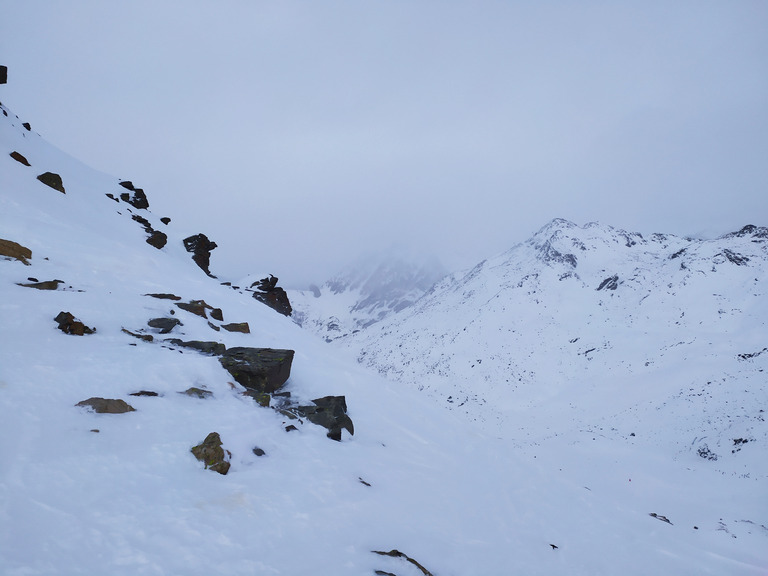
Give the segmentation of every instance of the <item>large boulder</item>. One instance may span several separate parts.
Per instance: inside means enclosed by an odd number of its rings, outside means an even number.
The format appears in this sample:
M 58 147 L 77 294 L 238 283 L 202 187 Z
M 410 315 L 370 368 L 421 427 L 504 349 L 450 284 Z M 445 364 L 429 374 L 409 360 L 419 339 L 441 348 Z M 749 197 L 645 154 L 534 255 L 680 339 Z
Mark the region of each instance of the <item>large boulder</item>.
M 278 278 L 270 274 L 270 276 L 253 283 L 250 288 L 253 292 L 253 298 L 267 305 L 283 315 L 288 316 L 292 315 L 292 307 L 289 301 L 287 294 L 283 288 L 277 286 Z
M 258 392 L 271 393 L 279 389 L 288 380 L 294 355 L 294 350 L 263 348 L 235 347 L 227 350 L 219 359 L 222 365 L 238 383 L 247 388 Z
M 198 234 L 185 238 L 183 241 L 185 249 L 189 252 L 193 254 L 192 258 L 199 267 L 209 276 L 213 277 L 209 270 L 210 260 L 210 252 L 217 247 L 216 243 L 211 241 L 203 234 Z

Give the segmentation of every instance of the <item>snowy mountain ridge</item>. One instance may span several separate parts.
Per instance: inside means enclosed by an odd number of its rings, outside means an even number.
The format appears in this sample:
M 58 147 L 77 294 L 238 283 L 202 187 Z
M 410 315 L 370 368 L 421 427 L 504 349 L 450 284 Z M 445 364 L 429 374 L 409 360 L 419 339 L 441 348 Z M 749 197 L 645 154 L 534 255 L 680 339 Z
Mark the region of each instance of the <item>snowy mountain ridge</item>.
M 768 562 L 765 423 L 765 281 L 761 238 L 746 231 L 719 248 L 670 238 L 664 257 L 654 262 L 687 282 L 665 288 L 655 265 L 633 264 L 570 248 L 577 230 L 565 230 L 445 280 L 410 307 L 329 346 L 251 296 L 202 272 L 173 223 L 158 218 L 117 178 L 97 172 L 51 146 L 0 105 L 0 247 L 7 252 L 0 261 L 0 558 L 3 575 L 315 574 L 425 576 L 676 574 L 762 574 Z M 276 394 L 250 394 L 221 361 L 222 351 L 261 346 L 295 351 L 289 378 Z M 317 412 L 284 409 L 287 402 L 306 407 L 326 397 L 343 397 L 354 427 L 334 441 L 313 420 Z M 191 452 L 215 431 L 229 467 L 224 476 Z M 383 379 L 351 359 L 335 344 L 373 338 L 361 358 L 401 381 Z M 133 408 L 122 413 L 95 413 L 82 405 L 97 396 Z M 64 310 L 90 330 L 56 324 Z M 660 291 L 645 294 L 643 274 L 657 278 Z M 616 290 L 594 287 L 617 274 Z M 588 234 L 579 230 L 577 238 L 590 248 Z

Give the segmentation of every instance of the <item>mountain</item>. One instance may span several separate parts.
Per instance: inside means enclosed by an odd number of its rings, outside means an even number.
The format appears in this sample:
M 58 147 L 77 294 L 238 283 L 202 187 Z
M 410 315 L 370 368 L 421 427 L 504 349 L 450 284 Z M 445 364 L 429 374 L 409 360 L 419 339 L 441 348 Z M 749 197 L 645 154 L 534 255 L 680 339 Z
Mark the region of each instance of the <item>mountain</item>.
M 492 332 L 492 318 L 505 312 L 492 291 L 503 274 L 504 260 L 488 261 L 467 275 L 450 277 L 414 305 L 362 331 L 397 349 L 385 336 L 395 318 L 425 318 L 442 305 L 449 316 L 432 316 L 435 335 L 460 321 L 481 340 L 459 342 L 486 367 L 494 360 L 478 351 L 497 349 L 505 339 L 518 348 L 515 363 L 534 352 L 539 357 L 524 364 L 537 374 L 515 374 L 517 363 L 505 370 L 530 399 L 526 405 L 512 389 L 502 405 L 485 407 L 528 423 L 526 434 L 513 434 L 514 424 L 484 428 L 415 389 L 405 372 L 419 369 L 417 360 L 436 340 L 427 332 L 401 342 L 412 364 L 400 366 L 401 382 L 382 378 L 256 299 L 217 274 L 213 236 L 180 237 L 173 221 L 152 214 L 152 192 L 96 171 L 49 145 L 8 109 L 0 106 L 0 517 L 0 571 L 6 575 L 297 574 L 493 575 L 498 574 L 759 574 L 768 563 L 765 497 L 764 354 L 762 240 L 754 231 L 725 240 L 731 253 L 712 258 L 700 244 L 671 238 L 664 241 L 677 257 L 662 262 L 670 274 L 683 263 L 692 271 L 687 286 L 718 310 L 685 302 L 686 339 L 678 346 L 668 339 L 677 316 L 656 329 L 660 342 L 626 331 L 621 339 L 598 322 L 628 315 L 619 303 L 632 284 L 621 259 L 589 272 L 588 243 L 572 266 L 559 239 L 548 249 L 523 249 L 540 275 L 508 288 L 527 309 L 515 317 L 531 324 L 508 326 L 502 314 L 497 325 L 553 338 L 551 342 Z M 716 462 L 687 449 L 692 436 L 716 431 L 726 414 L 733 422 L 718 438 L 739 438 L 732 452 L 706 438 Z M 258 350 L 280 369 L 250 379 L 244 350 Z M 568 285 L 583 309 L 569 300 L 544 307 L 543 292 Z M 675 283 L 640 303 L 671 308 Z M 566 368 L 542 353 L 568 350 L 565 340 L 577 338 Z M 438 368 L 454 369 L 461 388 L 471 370 L 456 358 Z M 698 276 L 698 258 L 707 259 L 706 276 L 719 280 L 717 295 Z M 621 380 L 631 370 L 607 361 L 627 351 L 635 379 Z M 616 274 L 616 290 L 594 290 L 593 281 Z M 691 432 L 682 436 L 675 418 L 687 406 Z M 713 355 L 678 364 L 683 349 L 696 354 L 705 348 Z M 472 381 L 483 394 L 495 388 L 480 378 Z M 534 326 L 551 316 L 564 324 Z M 470 320 L 485 322 L 485 333 L 472 328 Z M 650 322 L 634 315 L 635 328 Z M 589 324 L 568 324 L 571 315 Z
M 411 306 L 436 282 L 448 273 L 436 259 L 417 259 L 394 249 L 388 252 L 362 257 L 319 287 L 312 285 L 309 290 L 292 290 L 287 293 L 294 309 L 293 318 L 301 326 L 319 335 L 328 341 L 354 333 Z

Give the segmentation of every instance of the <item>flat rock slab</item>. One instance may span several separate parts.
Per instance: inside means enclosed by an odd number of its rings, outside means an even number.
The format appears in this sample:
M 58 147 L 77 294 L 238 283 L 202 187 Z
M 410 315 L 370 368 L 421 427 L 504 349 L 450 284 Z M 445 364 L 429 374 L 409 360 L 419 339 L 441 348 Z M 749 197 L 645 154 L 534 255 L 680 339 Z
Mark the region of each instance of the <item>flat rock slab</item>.
M 226 346 L 222 343 L 210 341 L 183 341 L 179 339 L 166 339 L 165 341 L 171 344 L 194 349 L 205 354 L 221 356 L 226 350 Z
M 122 399 L 108 399 L 97 397 L 93 397 L 75 404 L 79 407 L 88 407 L 97 413 L 101 413 L 118 414 L 135 411 L 136 410 Z
M 240 384 L 246 388 L 260 392 L 271 393 L 277 390 L 288 380 L 294 355 L 294 350 L 264 348 L 234 347 L 226 351 L 219 359 L 220 363 L 233 377 Z

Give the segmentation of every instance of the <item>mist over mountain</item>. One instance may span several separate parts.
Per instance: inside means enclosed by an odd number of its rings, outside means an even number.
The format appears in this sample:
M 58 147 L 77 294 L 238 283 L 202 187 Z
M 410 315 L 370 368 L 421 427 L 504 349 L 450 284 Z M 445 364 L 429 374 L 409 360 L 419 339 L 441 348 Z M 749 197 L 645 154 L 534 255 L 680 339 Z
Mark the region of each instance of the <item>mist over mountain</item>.
M 420 259 L 400 249 L 392 249 L 387 252 L 365 255 L 319 286 L 313 285 L 307 291 L 290 290 L 289 296 L 294 308 L 293 317 L 295 322 L 329 341 L 358 331 L 411 306 L 436 282 L 446 275 L 447 271 L 436 258 Z

